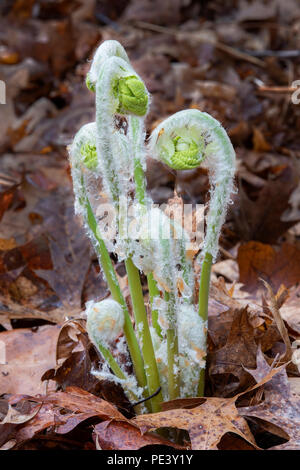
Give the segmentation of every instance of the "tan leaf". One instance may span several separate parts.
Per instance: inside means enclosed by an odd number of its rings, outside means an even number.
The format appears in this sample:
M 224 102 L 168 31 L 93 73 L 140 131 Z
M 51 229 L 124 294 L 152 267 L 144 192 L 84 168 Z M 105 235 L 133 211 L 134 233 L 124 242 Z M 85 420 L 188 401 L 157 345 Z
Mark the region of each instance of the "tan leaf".
M 205 403 L 192 409 L 174 409 L 158 413 L 146 415 L 141 415 L 132 420 L 144 431 L 148 431 L 164 427 L 170 427 L 187 430 L 190 435 L 192 450 L 218 450 L 218 444 L 223 436 L 229 432 L 236 434 L 252 444 L 254 449 L 257 447 L 246 421 L 240 417 L 234 403 L 235 399 L 211 398 L 207 398 Z
M 60 326 L 40 326 L 35 332 L 30 329 L 17 329 L 0 333 L 0 340 L 4 343 L 5 353 L 5 363 L 0 364 L 0 393 L 10 393 L 14 394 L 19 393 L 33 395 L 45 391 L 45 385 L 41 382 L 41 378 L 45 371 L 55 366 L 55 357 L 56 343 Z

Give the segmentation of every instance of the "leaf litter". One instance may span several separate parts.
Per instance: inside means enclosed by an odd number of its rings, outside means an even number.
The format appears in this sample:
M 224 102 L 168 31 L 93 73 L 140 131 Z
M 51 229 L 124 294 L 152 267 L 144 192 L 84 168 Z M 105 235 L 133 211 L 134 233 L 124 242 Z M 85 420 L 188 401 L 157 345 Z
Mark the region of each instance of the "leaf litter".
M 79 2 L 2 2 L 0 24 L 0 78 L 9 84 L 4 119 L 0 119 L 0 339 L 6 346 L 6 359 L 0 354 L 0 444 L 2 449 L 136 449 L 151 445 L 204 449 L 299 449 L 299 371 L 295 360 L 300 336 L 299 291 L 299 175 L 300 140 L 298 131 L 299 107 L 290 104 L 290 95 L 280 93 L 281 87 L 289 88 L 293 76 L 300 76 L 299 60 L 290 55 L 282 61 L 280 55 L 297 49 L 299 13 L 298 2 L 237 2 L 229 2 L 226 7 L 216 0 L 200 6 L 200 2 L 167 2 L 158 2 L 155 9 L 147 0 L 126 2 L 104 2 L 95 9 L 91 1 L 84 6 Z M 194 398 L 165 403 L 161 413 L 134 417 L 131 405 L 115 383 L 95 380 L 90 369 L 101 367 L 101 359 L 87 337 L 81 312 L 87 300 L 106 297 L 106 286 L 84 233 L 73 213 L 73 197 L 65 149 L 80 126 L 93 118 L 93 98 L 82 84 L 94 47 L 103 39 L 116 39 L 125 45 L 137 70 L 144 78 L 153 98 L 147 124 L 148 131 L 164 116 L 188 107 L 206 111 L 223 122 L 236 148 L 238 157 L 237 184 L 239 188 L 222 233 L 220 257 L 213 270 L 209 307 L 207 382 L 205 398 Z M 208 180 L 206 172 L 200 169 L 189 172 L 170 172 L 162 164 L 148 162 L 148 189 L 156 203 L 163 203 L 175 196 L 194 205 L 207 203 Z M 174 431 L 165 428 L 182 429 L 180 445 L 174 443 Z M 120 274 L 124 296 L 128 293 L 127 279 Z M 164 428 L 162 434 L 154 430 Z

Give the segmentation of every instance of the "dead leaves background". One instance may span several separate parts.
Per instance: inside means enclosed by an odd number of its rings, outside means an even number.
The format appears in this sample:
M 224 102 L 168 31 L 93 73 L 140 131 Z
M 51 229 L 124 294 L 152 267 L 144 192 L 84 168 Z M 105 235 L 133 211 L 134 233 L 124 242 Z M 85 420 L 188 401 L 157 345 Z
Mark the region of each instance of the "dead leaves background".
M 154 433 L 156 428 L 175 427 L 180 448 L 215 449 L 299 448 L 299 372 L 295 354 L 300 334 L 299 289 L 300 272 L 299 179 L 300 174 L 299 107 L 292 105 L 288 90 L 291 82 L 300 76 L 299 55 L 288 53 L 298 51 L 300 11 L 297 1 L 237 2 L 199 2 L 190 0 L 156 3 L 145 0 L 98 2 L 3 0 L 0 7 L 0 78 L 8 83 L 7 105 L 1 105 L 0 136 L 0 345 L 6 356 L 0 367 L 0 444 L 3 449 L 75 449 L 135 449 L 149 445 L 174 445 L 172 432 Z M 206 398 L 167 404 L 160 414 L 134 418 L 132 408 L 118 387 L 108 382 L 98 382 L 90 372 L 92 367 L 101 367 L 101 360 L 87 338 L 80 312 L 87 300 L 108 295 L 94 255 L 78 220 L 73 216 L 73 197 L 65 149 L 78 127 L 94 118 L 93 97 L 82 84 L 93 49 L 100 40 L 114 38 L 124 44 L 136 69 L 145 79 L 152 96 L 151 112 L 147 124 L 148 132 L 160 118 L 184 108 L 193 107 L 209 112 L 223 123 L 235 146 L 238 158 L 237 192 L 222 233 L 220 257 L 213 270 L 209 308 L 207 377 Z M 171 172 L 156 162 L 148 161 L 148 189 L 156 203 L 164 203 L 176 193 L 184 202 L 207 203 L 208 187 L 206 171 Z M 125 296 L 128 291 L 122 265 L 117 266 Z

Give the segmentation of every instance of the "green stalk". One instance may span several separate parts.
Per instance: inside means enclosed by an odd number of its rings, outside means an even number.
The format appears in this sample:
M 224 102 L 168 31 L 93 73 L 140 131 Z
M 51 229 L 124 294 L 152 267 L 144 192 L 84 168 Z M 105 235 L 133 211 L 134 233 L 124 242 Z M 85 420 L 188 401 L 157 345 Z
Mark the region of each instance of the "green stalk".
M 97 347 L 105 360 L 108 364 L 115 376 L 124 381 L 128 378 L 127 377 L 120 367 L 110 351 L 102 344 L 98 342 Z M 123 382 L 122 387 L 127 390 L 128 394 L 128 395 L 133 402 L 137 402 L 140 400 L 139 399 L 136 394 L 124 384 Z M 141 413 L 141 405 L 138 405 L 134 407 L 137 414 Z
M 145 205 L 146 201 L 145 200 L 145 195 L 146 189 L 144 171 L 141 164 L 140 160 L 136 157 L 134 160 L 134 175 L 136 194 L 138 202 L 142 205 Z
M 146 207 L 146 187 L 145 174 L 140 160 L 138 157 L 139 129 L 140 125 L 140 119 L 135 117 L 131 117 L 132 133 L 134 145 L 134 172 L 135 190 L 137 199 L 140 205 Z M 153 308 L 153 301 L 155 297 L 159 297 L 160 291 L 154 278 L 152 273 L 147 275 L 147 280 L 149 292 L 151 311 L 152 324 L 156 331 L 158 335 L 162 338 L 162 333 L 161 328 L 158 322 L 158 311 Z
M 97 223 L 87 195 L 85 195 L 85 203 L 87 223 L 92 231 L 97 243 L 96 249 L 99 257 L 99 261 L 102 268 L 112 296 L 122 307 L 124 312 L 124 332 L 137 380 L 139 386 L 143 388 L 145 397 L 148 396 L 147 384 L 143 360 L 139 346 L 130 317 L 126 302 L 122 293 L 113 265 L 109 254 L 103 239 L 101 238 L 97 229 Z
M 169 400 L 172 400 L 178 398 L 180 391 L 180 377 L 178 363 L 178 337 L 176 329 L 173 327 L 167 329 L 166 336 L 167 334 L 167 348 L 168 370 L 168 386 Z M 175 298 L 174 293 L 170 294 L 167 292 L 165 292 L 165 299 L 168 303 L 168 318 L 170 325 L 174 325 L 174 320 Z
M 141 282 L 139 272 L 138 270 L 130 258 L 124 261 L 125 263 L 133 308 L 136 326 L 140 341 L 143 356 L 148 387 L 150 395 L 154 394 L 159 389 L 160 385 L 159 375 L 154 352 L 151 335 L 150 333 L 144 301 Z M 162 401 L 162 393 L 160 392 L 150 400 L 153 413 L 161 410 L 160 404 Z
M 160 239 L 162 250 L 162 261 L 165 265 L 165 275 L 169 280 L 172 287 L 172 292 L 165 291 L 164 297 L 167 304 L 167 312 L 168 328 L 166 333 L 167 339 L 167 348 L 168 370 L 168 387 L 169 399 L 174 399 L 178 397 L 180 392 L 180 377 L 178 359 L 178 337 L 177 326 L 176 305 L 175 290 L 177 287 L 174 283 L 172 270 L 170 273 L 170 266 L 171 252 L 170 239 L 164 239 L 160 229 Z
M 208 317 L 208 304 L 209 292 L 210 278 L 212 263 L 212 255 L 208 251 L 205 255 L 202 265 L 201 270 L 200 282 L 199 287 L 199 309 L 198 311 L 201 318 L 206 321 Z
M 157 284 L 154 278 L 152 273 L 149 273 L 147 277 L 149 293 L 151 309 L 152 326 L 154 327 L 157 333 L 160 338 L 163 338 L 162 331 L 158 321 L 158 310 L 157 310 L 153 308 L 153 304 L 154 298 L 161 296 L 160 295 L 160 291 L 157 286 Z
M 110 351 L 102 344 L 98 342 L 97 346 L 101 354 L 105 360 L 108 364 L 115 376 L 122 380 L 126 380 L 127 378 L 125 374 L 120 367 Z M 138 401 L 138 397 L 136 396 L 132 390 L 127 389 L 132 398 L 132 400 L 136 402 Z
M 199 316 L 206 322 L 208 318 L 208 307 L 209 291 L 210 279 L 212 263 L 212 256 L 210 253 L 206 252 L 202 265 L 201 272 L 199 288 Z M 203 397 L 205 386 L 205 368 L 203 368 L 200 373 L 198 388 L 198 395 Z

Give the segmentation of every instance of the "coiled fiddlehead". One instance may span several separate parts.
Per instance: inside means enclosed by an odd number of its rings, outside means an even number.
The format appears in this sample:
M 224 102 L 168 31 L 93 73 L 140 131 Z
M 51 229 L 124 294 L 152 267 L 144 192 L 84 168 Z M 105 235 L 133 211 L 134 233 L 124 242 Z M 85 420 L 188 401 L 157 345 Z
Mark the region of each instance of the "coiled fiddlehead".
M 155 158 L 162 161 L 172 168 L 184 170 L 194 168 L 201 164 L 208 168 L 211 187 L 211 195 L 206 223 L 207 228 L 201 255 L 202 263 L 199 291 L 199 304 L 198 311 L 201 318 L 206 322 L 208 314 L 208 301 L 211 266 L 217 255 L 219 248 L 219 239 L 221 228 L 224 222 L 233 187 L 233 179 L 235 171 L 235 153 L 230 140 L 226 132 L 218 121 L 206 113 L 193 109 L 178 112 L 158 125 L 150 137 L 149 148 L 151 155 Z M 204 370 L 201 371 L 198 394 L 203 394 L 204 380 Z

